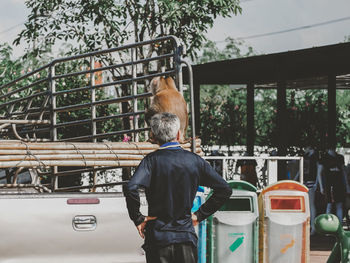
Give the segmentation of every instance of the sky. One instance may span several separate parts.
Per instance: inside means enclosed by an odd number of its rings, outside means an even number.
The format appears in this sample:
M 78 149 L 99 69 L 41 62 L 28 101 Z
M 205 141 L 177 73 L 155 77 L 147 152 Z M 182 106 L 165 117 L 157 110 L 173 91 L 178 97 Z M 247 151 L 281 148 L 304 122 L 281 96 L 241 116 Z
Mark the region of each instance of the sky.
M 350 0 L 242 0 L 241 4 L 242 10 L 242 14 L 231 18 L 218 18 L 214 26 L 208 33 L 208 37 L 212 40 L 222 43 L 225 38 L 230 36 L 236 38 L 242 37 L 247 45 L 252 46 L 257 52 L 266 54 L 313 47 L 333 44 L 343 42 L 346 36 L 350 35 Z M 263 34 L 299 28 L 318 24 L 323 24 L 304 29 L 271 35 L 244 39 L 246 37 Z M 336 22 L 330 22 L 341 19 L 345 20 Z
M 242 9 L 242 14 L 229 18 L 217 18 L 213 28 L 208 30 L 207 36 L 210 39 L 217 42 L 219 47 L 224 45 L 225 37 L 241 38 L 258 53 L 263 54 L 273 53 L 338 43 L 343 42 L 346 36 L 350 35 L 350 0 L 242 0 L 241 5 Z M 24 28 L 23 24 L 29 12 L 26 8 L 23 0 L 0 0 L 0 43 L 7 42 L 11 44 L 19 32 Z M 14 55 L 18 56 L 24 53 L 24 46 L 14 47 Z M 269 34 L 286 30 L 289 32 Z M 261 34 L 268 34 L 262 37 Z

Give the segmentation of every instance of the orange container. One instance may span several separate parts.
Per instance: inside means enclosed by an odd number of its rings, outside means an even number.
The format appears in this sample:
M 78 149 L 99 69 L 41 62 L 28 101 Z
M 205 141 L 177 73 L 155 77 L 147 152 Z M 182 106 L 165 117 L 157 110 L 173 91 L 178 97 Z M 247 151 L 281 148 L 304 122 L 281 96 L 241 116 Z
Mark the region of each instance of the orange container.
M 309 249 L 310 243 L 309 238 L 310 216 L 309 205 L 308 188 L 297 182 L 293 181 L 280 181 L 265 188 L 261 193 L 259 197 L 259 228 L 260 232 L 259 239 L 259 262 L 264 263 L 273 263 L 277 262 L 290 263 L 309 263 Z

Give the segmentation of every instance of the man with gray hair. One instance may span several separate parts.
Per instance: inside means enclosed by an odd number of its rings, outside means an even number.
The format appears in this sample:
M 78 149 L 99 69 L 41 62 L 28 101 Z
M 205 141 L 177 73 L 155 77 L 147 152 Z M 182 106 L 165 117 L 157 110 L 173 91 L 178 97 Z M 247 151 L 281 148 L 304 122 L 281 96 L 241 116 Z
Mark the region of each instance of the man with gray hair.
M 179 129 L 181 123 L 176 115 L 169 113 L 160 113 L 153 116 L 150 123 L 153 134 L 160 147 L 157 151 L 148 154 L 141 162 L 127 186 L 125 194 L 130 218 L 134 223 L 141 237 L 145 238 L 144 249 L 146 253 L 146 259 L 148 263 L 165 263 L 169 262 L 184 263 L 197 263 L 197 238 L 194 228 L 199 222 L 205 219 L 219 209 L 230 196 L 232 191 L 229 186 L 204 159 L 193 153 L 182 149 L 178 141 L 181 136 Z M 213 188 L 213 194 L 195 213 L 191 214 L 192 205 L 199 185 Z M 140 199 L 138 190 L 144 187 L 148 204 L 148 217 L 140 214 Z

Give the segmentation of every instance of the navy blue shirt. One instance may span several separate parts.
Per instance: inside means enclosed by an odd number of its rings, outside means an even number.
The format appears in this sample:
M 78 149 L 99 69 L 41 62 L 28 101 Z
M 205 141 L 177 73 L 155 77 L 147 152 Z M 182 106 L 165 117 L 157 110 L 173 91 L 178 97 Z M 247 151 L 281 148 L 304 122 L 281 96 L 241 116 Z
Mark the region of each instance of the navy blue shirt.
M 230 187 L 204 159 L 197 155 L 181 148 L 177 142 L 171 142 L 161 146 L 159 150 L 149 154 L 142 160 L 136 171 L 127 186 L 126 197 L 127 206 L 130 218 L 133 220 L 136 226 L 143 222 L 144 217 L 140 212 L 140 206 L 139 189 L 144 187 L 148 204 L 148 215 L 156 217 L 158 219 L 147 222 L 145 237 L 145 248 L 152 246 L 160 247 L 176 243 L 192 242 L 196 247 L 197 239 L 191 217 L 191 210 L 198 186 L 200 185 L 209 187 L 213 189 L 213 194 L 199 209 L 196 213 L 199 221 L 203 220 L 219 209 L 230 196 L 232 192 Z

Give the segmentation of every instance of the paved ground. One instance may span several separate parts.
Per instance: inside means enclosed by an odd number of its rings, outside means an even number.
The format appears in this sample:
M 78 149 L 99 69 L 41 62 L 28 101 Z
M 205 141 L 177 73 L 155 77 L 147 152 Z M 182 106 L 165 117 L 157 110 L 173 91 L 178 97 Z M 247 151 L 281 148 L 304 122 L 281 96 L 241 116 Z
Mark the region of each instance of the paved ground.
M 310 254 L 310 263 L 326 263 L 327 260 L 329 256 L 330 252 L 331 251 L 311 251 Z
M 332 237 L 320 236 L 314 236 L 316 237 L 311 237 L 310 242 L 310 263 L 326 263 L 327 260 L 330 254 L 332 248 L 336 240 Z

